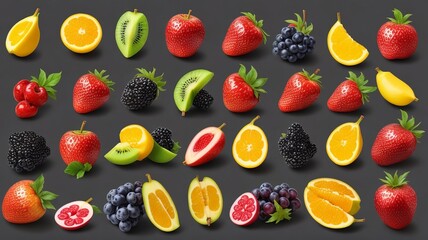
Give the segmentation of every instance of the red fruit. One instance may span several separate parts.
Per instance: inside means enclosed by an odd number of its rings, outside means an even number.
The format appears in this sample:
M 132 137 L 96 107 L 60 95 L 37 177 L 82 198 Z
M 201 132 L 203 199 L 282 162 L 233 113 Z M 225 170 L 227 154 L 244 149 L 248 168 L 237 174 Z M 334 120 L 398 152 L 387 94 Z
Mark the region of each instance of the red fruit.
M 350 71 L 349 73 L 349 77 L 337 87 L 333 93 L 328 100 L 327 105 L 330 110 L 336 112 L 350 112 L 354 111 L 358 109 L 366 102 L 368 102 L 368 93 L 374 92 L 378 88 L 370 86 L 364 86 L 369 82 L 365 78 L 362 72 L 358 78 L 356 74 Z
M 91 198 L 86 201 L 76 201 L 66 204 L 57 210 L 54 218 L 56 223 L 61 227 L 66 230 L 76 230 L 86 226 L 89 222 L 93 215 L 93 210 L 92 206 L 88 203 L 93 199 Z
M 260 209 L 258 201 L 256 197 L 250 192 L 246 192 L 239 196 L 232 205 L 230 209 L 229 216 L 232 222 L 237 225 L 242 226 L 247 226 L 255 222 L 258 218 Z
M 242 12 L 243 16 L 237 17 L 230 25 L 228 29 L 225 37 L 222 44 L 222 49 L 225 54 L 229 56 L 238 56 L 246 54 L 258 48 L 261 43 L 266 43 L 266 41 L 268 34 L 262 29 L 263 25 L 263 20 L 257 21 L 256 17 L 254 14 L 247 12 Z
M 25 79 L 24 80 L 20 80 L 17 84 L 15 84 L 13 91 L 13 96 L 16 101 L 19 102 L 23 100 L 24 100 L 24 92 L 26 87 L 30 82 L 29 80 Z
M 188 14 L 178 14 L 174 16 L 168 21 L 165 32 L 166 44 L 168 49 L 171 54 L 177 57 L 189 57 L 195 54 L 199 48 L 203 41 L 205 34 L 205 29 L 203 24 L 201 20 L 195 16 L 191 15 L 191 9 Z
M 28 101 L 24 100 L 18 103 L 15 108 L 15 113 L 17 117 L 22 118 L 30 118 L 36 115 L 38 111 L 38 107 L 35 106 L 30 104 Z
M 397 9 L 392 10 L 394 14 L 394 18 L 388 18 L 390 21 L 382 25 L 378 31 L 377 36 L 377 41 L 378 47 L 381 53 L 385 58 L 390 60 L 395 59 L 404 59 L 408 58 L 414 54 L 416 50 L 418 42 L 418 36 L 416 31 L 414 27 L 410 25 L 411 21 L 408 20 L 411 14 L 404 15 Z
M 67 168 L 65 169 L 65 173 L 75 176 L 79 178 L 83 177 L 85 172 L 89 171 L 95 163 L 98 158 L 100 151 L 100 142 L 97 135 L 90 131 L 83 130 L 86 123 L 84 120 L 80 130 L 75 130 L 66 132 L 61 138 L 59 144 L 60 153 L 62 158 L 67 165 Z
M 110 96 L 110 90 L 114 90 L 112 88 L 114 82 L 108 79 L 109 75 L 103 76 L 106 71 L 104 70 L 100 71 L 94 70 L 94 72 L 90 72 L 80 77 L 77 81 L 74 86 L 73 93 L 73 107 L 76 112 L 82 114 L 86 113 L 91 112 L 99 108 L 107 102 Z
M 47 191 L 42 191 L 44 183 L 44 177 L 42 175 L 34 181 L 30 180 L 22 180 L 12 185 L 5 194 L 2 204 L 2 214 L 6 221 L 18 224 L 22 224 L 34 222 L 41 218 L 45 213 L 47 209 L 55 209 L 51 202 L 53 200 L 57 197 L 57 195 Z
M 225 141 L 225 136 L 222 129 L 225 125 L 224 123 L 219 127 L 208 127 L 202 130 L 193 138 L 186 151 L 184 164 L 188 166 L 197 166 L 208 162 L 212 160 L 220 154 L 224 147 Z
M 317 75 L 319 68 L 311 75 L 303 69 L 303 71 L 295 74 L 290 77 L 279 100 L 278 105 L 280 111 L 285 112 L 290 112 L 302 110 L 308 107 L 314 103 L 317 99 L 320 93 L 321 76 Z
M 38 85 L 39 84 L 35 82 L 31 82 L 26 86 L 25 90 L 24 95 L 25 100 L 35 106 L 40 106 L 44 105 L 47 101 L 48 99 L 48 95 L 45 88 Z
M 407 182 L 406 178 L 409 173 L 409 171 L 399 176 L 396 171 L 393 177 L 390 173 L 385 172 L 386 178 L 380 180 L 385 183 L 385 184 L 378 188 L 375 194 L 374 201 L 376 210 L 382 221 L 388 226 L 396 230 L 403 229 L 411 223 L 417 206 L 417 196 L 414 190 Z
M 391 165 L 405 160 L 409 158 L 416 149 L 417 139 L 421 138 L 425 131 L 415 129 L 421 124 L 419 123 L 415 125 L 415 118 L 408 119 L 408 114 L 404 111 L 400 110 L 403 118 L 399 119 L 399 124 L 395 124 L 397 123 L 387 125 L 380 130 L 375 140 L 371 150 L 371 154 L 372 158 L 378 165 L 385 166 Z
M 251 67 L 251 69 L 247 74 L 245 66 L 241 64 L 240 68 L 238 73 L 234 73 L 227 77 L 223 85 L 223 101 L 225 106 L 229 111 L 234 112 L 244 112 L 248 111 L 252 109 L 256 106 L 259 101 L 259 97 L 260 93 L 266 93 L 266 91 L 262 88 L 266 82 L 268 78 L 258 78 L 257 70 Z

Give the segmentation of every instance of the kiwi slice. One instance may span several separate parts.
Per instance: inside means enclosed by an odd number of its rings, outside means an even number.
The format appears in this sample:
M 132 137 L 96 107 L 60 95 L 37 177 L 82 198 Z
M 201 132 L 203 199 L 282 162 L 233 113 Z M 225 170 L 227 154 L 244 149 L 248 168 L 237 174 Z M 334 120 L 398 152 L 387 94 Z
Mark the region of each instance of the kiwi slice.
M 210 71 L 203 69 L 197 69 L 187 73 L 179 79 L 176 86 L 174 90 L 174 98 L 177 108 L 182 112 L 182 116 L 185 116 L 185 114 L 191 107 L 194 99 L 198 92 L 211 80 L 214 75 L 214 73 Z
M 130 164 L 134 162 L 138 159 L 139 154 L 139 150 L 134 148 L 132 148 L 130 144 L 125 142 L 123 143 L 119 143 L 108 152 L 104 157 L 109 161 L 114 164 L 119 165 L 126 165 Z
M 126 58 L 130 58 L 141 50 L 145 44 L 147 40 L 149 29 L 148 22 L 146 17 L 143 13 L 139 12 L 135 8 L 134 12 L 128 11 L 123 14 L 119 19 L 116 26 L 115 35 L 116 42 L 120 51 Z

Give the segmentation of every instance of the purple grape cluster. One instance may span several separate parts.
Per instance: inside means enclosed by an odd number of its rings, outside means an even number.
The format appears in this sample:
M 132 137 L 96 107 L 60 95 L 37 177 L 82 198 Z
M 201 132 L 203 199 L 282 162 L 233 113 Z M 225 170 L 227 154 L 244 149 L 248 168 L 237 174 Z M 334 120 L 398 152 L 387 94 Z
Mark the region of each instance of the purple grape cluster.
M 108 220 L 114 225 L 119 227 L 120 231 L 125 232 L 129 232 L 132 228 L 136 226 L 141 218 L 144 214 L 144 208 L 142 196 L 142 183 L 139 181 L 132 183 L 128 182 L 122 185 L 115 189 L 111 189 L 106 196 L 107 202 L 103 207 L 103 211 L 106 215 Z
M 252 189 L 252 192 L 258 200 L 260 208 L 259 217 L 260 220 L 265 222 L 270 218 L 270 214 L 276 213 L 276 209 L 274 204 L 275 200 L 283 209 L 289 208 L 293 212 L 301 207 L 301 202 L 298 197 L 298 193 L 296 189 L 292 188 L 286 183 L 282 183 L 279 185 L 273 186 L 270 182 L 266 182 L 261 184 L 259 188 Z

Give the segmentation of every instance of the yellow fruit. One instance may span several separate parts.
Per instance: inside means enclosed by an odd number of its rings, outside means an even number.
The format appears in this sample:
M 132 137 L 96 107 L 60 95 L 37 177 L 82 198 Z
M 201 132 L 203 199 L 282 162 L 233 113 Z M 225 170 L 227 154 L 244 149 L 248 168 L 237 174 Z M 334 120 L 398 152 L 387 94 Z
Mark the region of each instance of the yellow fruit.
M 60 31 L 61 39 L 64 45 L 70 50 L 77 53 L 86 53 L 90 52 L 96 48 L 99 44 L 102 38 L 102 29 L 100 23 L 92 16 L 87 14 L 81 13 L 77 13 L 67 18 L 63 23 Z
M 208 177 L 204 177 L 200 182 L 198 176 L 191 181 L 188 191 L 188 199 L 189 209 L 191 214 L 195 221 L 203 225 L 207 225 L 209 226 L 213 223 L 218 220 L 222 212 L 223 205 L 223 201 L 222 194 L 219 187 L 214 180 Z
M 338 62 L 344 65 L 349 66 L 353 66 L 361 63 L 368 57 L 369 53 L 367 49 L 362 45 L 353 39 L 347 32 L 340 20 L 340 13 L 338 13 L 336 22 L 331 28 L 328 34 L 327 39 L 328 48 L 333 58 Z
M 363 141 L 361 131 L 359 124 L 364 119 L 362 115 L 357 122 L 349 122 L 342 124 L 332 131 L 332 132 L 328 138 L 326 145 L 326 150 L 329 157 L 334 163 L 341 166 L 345 166 L 350 164 L 356 160 L 360 154 L 363 146 Z
M 334 229 L 347 228 L 355 222 L 363 222 L 363 219 L 356 219 L 352 216 L 359 211 L 361 201 L 359 196 L 353 188 L 347 184 L 339 180 L 331 178 L 318 178 L 309 182 L 304 192 L 304 199 L 306 208 L 313 219 L 323 226 Z
M 143 127 L 139 125 L 135 124 L 132 124 L 127 126 L 121 130 L 120 135 L 120 142 L 124 143 L 124 142 L 128 143 L 132 146 L 131 147 L 135 148 L 139 150 L 139 155 L 138 160 L 142 160 L 148 156 L 151 152 L 153 148 L 154 144 L 154 140 L 150 133 Z
M 37 47 L 39 43 L 40 37 L 40 30 L 38 24 L 39 9 L 37 8 L 34 14 L 23 19 L 16 23 L 10 30 L 6 38 L 6 42 L 5 44 L 8 52 L 15 55 L 19 57 L 25 57 L 29 55 L 34 52 Z
M 157 181 L 152 179 L 150 175 L 146 174 L 148 181 L 143 184 L 142 191 L 143 200 L 146 214 L 151 222 L 160 230 L 166 232 L 170 232 L 176 230 L 180 225 L 177 211 L 174 203 L 171 197 L 164 187 Z
M 385 72 L 376 67 L 377 74 L 376 77 L 377 84 L 379 91 L 385 100 L 386 100 L 392 104 L 399 106 L 405 106 L 415 101 L 418 101 L 418 99 L 415 95 L 411 87 L 390 72 Z
M 257 167 L 262 164 L 265 160 L 268 152 L 268 142 L 265 134 L 263 130 L 259 127 L 253 123 L 261 117 L 257 116 L 248 124 L 241 129 L 235 138 L 233 143 L 232 150 L 233 156 L 236 162 L 241 166 L 245 168 L 253 168 Z

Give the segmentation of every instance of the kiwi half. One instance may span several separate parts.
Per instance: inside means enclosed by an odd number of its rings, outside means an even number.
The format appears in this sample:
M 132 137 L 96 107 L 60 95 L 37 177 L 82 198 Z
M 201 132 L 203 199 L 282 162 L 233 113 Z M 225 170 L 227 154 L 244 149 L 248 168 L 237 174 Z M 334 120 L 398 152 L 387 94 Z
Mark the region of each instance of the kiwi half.
M 213 72 L 203 69 L 197 69 L 187 73 L 179 79 L 174 90 L 174 100 L 178 109 L 182 112 L 182 116 L 185 116 L 185 114 L 191 107 L 194 99 L 197 93 L 213 78 L 214 74 Z
M 123 143 L 119 143 L 108 152 L 104 157 L 109 161 L 114 164 L 119 165 L 127 165 L 137 161 L 139 154 L 139 150 L 134 148 L 132 148 L 130 144 L 125 142 Z
M 146 17 L 143 13 L 139 12 L 135 8 L 134 12 L 128 11 L 123 14 L 119 19 L 116 26 L 115 35 L 116 42 L 120 51 L 126 58 L 130 58 L 141 50 L 145 44 L 147 40 L 149 29 L 148 22 Z

